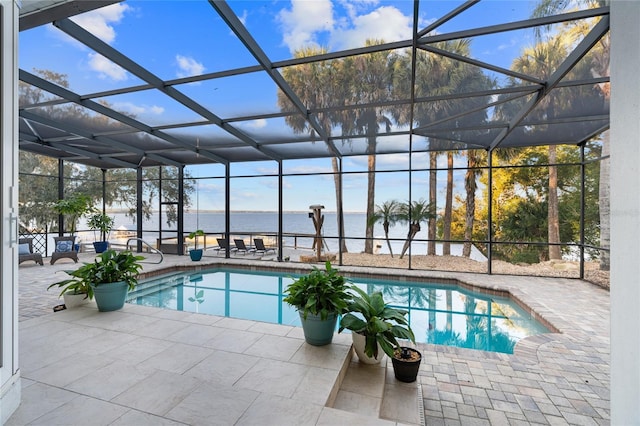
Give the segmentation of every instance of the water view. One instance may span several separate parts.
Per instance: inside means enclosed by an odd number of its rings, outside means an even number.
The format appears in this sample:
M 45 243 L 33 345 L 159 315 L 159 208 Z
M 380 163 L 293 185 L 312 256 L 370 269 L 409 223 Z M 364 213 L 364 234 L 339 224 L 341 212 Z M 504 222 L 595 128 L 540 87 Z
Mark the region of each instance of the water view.
M 278 230 L 278 212 L 232 212 L 230 232 L 241 233 L 261 233 L 276 234 Z M 364 242 L 366 217 L 366 213 L 344 213 L 346 245 L 350 253 L 358 253 L 364 250 Z M 185 230 L 203 229 L 206 233 L 220 233 L 225 231 L 225 214 L 221 212 L 200 212 L 198 213 L 185 213 L 184 217 L 185 225 Z M 312 221 L 308 216 L 308 212 L 283 212 L 283 233 L 287 234 L 308 235 L 316 233 Z M 338 249 L 338 236 L 336 212 L 326 212 L 323 228 L 323 233 L 329 251 L 335 253 Z M 394 253 L 399 253 L 403 245 L 407 232 L 407 226 L 399 224 L 390 228 L 389 237 L 396 240 L 391 242 Z M 123 213 L 111 213 L 115 220 L 115 229 L 135 231 L 136 227 L 135 221 Z M 382 254 L 388 254 L 388 250 L 381 225 L 377 224 L 374 229 L 374 236 L 376 240 L 376 252 Z M 145 230 L 159 230 L 159 218 L 156 214 L 142 224 Z M 426 243 L 414 242 L 412 246 L 416 254 L 426 254 Z M 471 259 L 479 261 L 486 261 L 486 257 L 474 246 L 472 250 Z M 311 247 L 313 238 L 298 238 L 297 243 L 304 247 Z M 452 244 L 451 251 L 453 255 L 462 255 L 462 244 Z M 144 238 L 150 242 L 154 242 L 157 237 L 157 232 L 145 232 Z M 427 239 L 426 226 L 416 235 L 415 239 Z M 285 237 L 285 244 L 293 245 L 293 241 L 288 241 Z M 441 254 L 440 244 L 437 244 L 437 253 Z M 165 229 L 175 229 L 175 225 L 168 227 L 164 224 Z M 170 232 L 163 236 L 173 236 Z M 82 222 L 79 229 L 83 229 Z

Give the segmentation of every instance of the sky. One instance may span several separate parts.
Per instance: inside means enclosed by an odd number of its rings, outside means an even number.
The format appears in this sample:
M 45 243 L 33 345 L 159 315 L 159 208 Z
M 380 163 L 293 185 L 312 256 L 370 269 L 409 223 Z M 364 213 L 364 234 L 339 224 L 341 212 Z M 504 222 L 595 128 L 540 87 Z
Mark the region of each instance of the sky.
M 208 1 L 146 1 L 123 2 L 72 18 L 75 22 L 165 80 L 253 65 L 257 62 L 222 21 Z M 276 1 L 229 1 L 229 5 L 272 61 L 290 59 L 295 51 L 304 46 L 319 46 L 335 51 L 364 46 L 366 39 L 381 39 L 388 42 L 411 39 L 413 2 L 408 0 L 392 1 L 362 0 L 308 0 Z M 142 84 L 139 79 L 66 35 L 50 24 L 20 33 L 19 64 L 22 69 L 33 73 L 36 68 L 50 70 L 67 76 L 70 90 L 81 94 L 98 92 Z M 191 96 L 200 96 L 199 101 L 223 118 L 249 113 L 277 112 L 276 87 L 266 76 L 245 75 L 181 86 L 180 90 Z M 153 126 L 202 118 L 162 96 L 148 92 L 103 98 L 118 110 L 133 114 L 141 121 Z M 529 18 L 536 2 L 485 0 L 443 26 L 437 31 L 450 32 Z M 533 43 L 533 32 L 529 30 L 475 38 L 472 42 L 472 54 L 475 58 L 507 68 L 523 47 Z M 335 204 L 333 180 L 328 176 L 317 178 L 294 177 L 285 179 L 285 210 L 302 210 L 315 203 Z M 239 210 L 262 210 L 261 206 L 273 207 L 277 194 L 277 178 L 245 178 L 232 184 L 232 208 Z M 394 198 L 402 200 L 409 198 L 407 173 L 377 174 L 376 203 Z M 366 196 L 366 174 L 345 175 L 345 211 L 364 211 Z M 201 209 L 219 209 L 224 190 L 218 179 L 198 182 L 198 203 Z M 420 4 L 419 23 L 425 27 L 464 2 L 423 0 Z M 300 173 L 331 170 L 329 159 L 285 162 L 285 171 Z M 277 135 L 283 125 L 281 120 L 255 120 L 237 125 L 244 131 Z M 253 175 L 278 171 L 275 162 L 233 164 L 232 173 L 238 175 Z M 388 170 L 407 165 L 408 157 L 389 155 L 378 157 L 378 170 Z M 366 171 L 366 157 L 344 157 L 344 170 Z M 212 166 L 193 168 L 193 176 L 221 176 L 222 166 Z M 429 163 L 426 154 L 413 157 L 413 165 Z M 443 200 L 444 177 L 439 177 L 439 198 Z M 414 187 L 424 179 L 422 174 L 414 177 Z M 464 191 L 461 180 L 456 177 L 457 191 Z M 419 188 L 414 192 L 426 197 L 426 189 Z M 438 164 L 445 166 L 444 156 Z

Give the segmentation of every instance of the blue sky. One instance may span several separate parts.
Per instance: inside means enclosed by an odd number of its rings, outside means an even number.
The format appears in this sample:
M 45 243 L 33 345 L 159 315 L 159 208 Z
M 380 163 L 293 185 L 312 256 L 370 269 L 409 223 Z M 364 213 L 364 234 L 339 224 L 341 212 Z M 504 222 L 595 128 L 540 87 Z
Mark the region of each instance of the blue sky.
M 256 64 L 255 60 L 226 26 L 207 1 L 127 1 L 72 18 L 77 23 L 163 79 L 172 79 Z M 230 6 L 272 61 L 288 59 L 297 48 L 311 45 L 322 46 L 334 51 L 363 46 L 368 38 L 383 39 L 388 42 L 409 39 L 411 35 L 413 1 L 363 1 L 299 0 L 295 1 L 230 1 Z M 73 40 L 52 26 L 48 25 L 20 33 L 19 67 L 31 72 L 35 69 L 45 69 L 68 75 L 70 90 L 81 94 L 96 92 L 142 84 L 139 79 Z M 269 80 L 254 75 L 236 77 L 180 87 L 186 94 L 202 96 L 199 101 L 223 118 L 246 113 L 248 108 L 257 113 L 277 111 L 276 86 Z M 104 98 L 113 106 L 153 126 L 201 118 L 161 96 L 141 93 Z M 447 32 L 529 18 L 535 1 L 499 1 L 485 0 L 443 26 L 439 31 Z M 480 37 L 473 40 L 472 49 L 475 58 L 508 68 L 523 46 L 532 43 L 534 33 L 527 31 Z M 285 179 L 287 210 L 304 210 L 311 204 L 334 200 L 333 183 L 329 177 L 320 177 L 310 195 L 308 178 Z M 258 206 L 274 206 L 273 179 L 253 179 L 253 185 L 238 184 L 232 200 L 232 208 L 240 210 L 254 210 Z M 363 211 L 366 194 L 366 178 L 364 174 L 345 176 L 346 210 Z M 390 198 L 407 199 L 406 178 L 379 173 L 376 202 L 380 203 Z M 424 27 L 459 5 L 462 1 L 429 1 L 420 3 L 420 26 Z M 208 181 L 199 186 L 199 208 L 218 208 L 221 186 Z M 331 170 L 329 159 L 294 161 L 284 169 L 302 172 Z M 249 175 L 277 169 L 277 164 L 260 162 L 233 165 L 234 174 Z M 278 132 L 282 122 L 258 120 L 238 125 L 246 132 Z M 389 169 L 407 163 L 407 156 L 380 156 L 377 169 Z M 366 171 L 366 157 L 345 157 L 344 169 Z M 211 170 L 199 167 L 194 175 L 221 175 L 221 166 L 212 166 Z M 413 164 L 427 164 L 426 155 L 414 155 Z M 439 187 L 444 186 L 444 178 L 440 178 Z

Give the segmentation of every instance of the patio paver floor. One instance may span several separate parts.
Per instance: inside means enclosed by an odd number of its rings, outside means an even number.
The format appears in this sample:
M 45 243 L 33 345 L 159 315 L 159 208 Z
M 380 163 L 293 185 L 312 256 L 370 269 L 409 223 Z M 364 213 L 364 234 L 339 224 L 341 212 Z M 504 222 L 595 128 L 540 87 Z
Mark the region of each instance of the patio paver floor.
M 9 420 L 8 425 L 69 424 L 139 425 L 144 424 L 235 424 L 386 425 L 414 423 L 417 416 L 402 416 L 401 402 L 379 401 L 382 415 L 397 416 L 393 421 L 377 419 L 323 405 L 332 393 L 351 393 L 352 389 L 333 389 L 341 368 L 340 359 L 348 359 L 350 336 L 337 334 L 325 365 L 322 350 L 303 343 L 301 329 L 257 322 L 240 322 L 218 317 L 129 305 L 115 313 L 98 313 L 94 306 L 52 313 L 52 307 L 60 302 L 55 291 L 45 291 L 48 283 L 62 279 L 62 274 L 54 271 L 76 268 L 73 263 L 58 262 L 54 265 L 20 265 L 20 363 L 23 389 L 21 406 Z M 609 424 L 609 292 L 594 285 L 578 280 L 437 272 L 376 270 L 376 273 L 410 275 L 444 279 L 457 278 L 473 286 L 508 290 L 560 331 L 521 340 L 512 355 L 424 344 L 420 345 L 423 356 L 419 379 L 426 424 L 496 425 L 507 424 L 559 424 L 594 425 Z M 207 258 L 199 267 L 220 263 L 283 266 L 265 260 Z M 175 266 L 194 266 L 186 257 L 166 256 L 162 265 L 145 264 L 145 272 Z M 372 272 L 365 268 L 344 266 L 341 271 Z M 393 378 L 387 377 L 384 392 L 393 391 Z M 235 345 L 225 345 L 225 335 L 235 336 Z M 303 390 L 308 383 L 318 387 L 319 393 Z M 335 402 L 335 407 L 348 406 L 349 400 Z M 287 353 L 271 350 L 281 344 Z

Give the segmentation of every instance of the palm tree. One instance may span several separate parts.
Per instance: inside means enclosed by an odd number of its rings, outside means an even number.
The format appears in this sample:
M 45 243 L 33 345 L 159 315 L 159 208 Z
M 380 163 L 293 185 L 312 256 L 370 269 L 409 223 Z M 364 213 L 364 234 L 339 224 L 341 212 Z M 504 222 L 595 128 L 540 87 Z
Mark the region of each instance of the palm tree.
M 389 236 L 389 227 L 395 225 L 399 218 L 398 216 L 401 204 L 396 200 L 389 200 L 391 201 L 386 201 L 381 205 L 376 205 L 376 210 L 373 215 L 368 218 L 368 226 L 372 226 L 378 223 L 382 223 L 388 248 L 392 258 L 393 258 L 393 254 Z
M 443 255 L 450 255 L 451 253 L 450 249 L 451 229 L 453 202 L 453 167 L 454 163 L 453 158 L 453 151 L 447 151 L 447 177 L 445 199 L 445 209 L 443 219 Z
M 415 97 L 441 96 L 477 90 L 485 90 L 496 84 L 484 75 L 480 69 L 463 62 L 418 50 L 416 60 L 416 76 Z M 459 149 L 464 148 L 464 144 L 429 137 L 429 201 L 433 206 L 437 206 L 437 157 L 439 151 L 447 150 L 448 166 L 447 185 L 443 226 L 443 239 L 450 240 L 451 228 L 453 189 L 453 157 Z M 416 125 L 422 127 L 448 116 L 488 103 L 486 96 L 467 99 L 452 99 L 433 102 L 421 102 L 416 104 L 413 118 Z M 470 40 L 461 39 L 437 44 L 438 48 L 464 56 L 470 56 Z M 434 215 L 428 222 L 428 234 L 430 240 L 427 245 L 427 255 L 435 255 L 436 218 Z M 394 83 L 394 91 L 410 93 L 411 88 L 401 79 L 407 80 L 405 75 L 397 72 L 398 76 Z M 393 117 L 401 124 L 409 124 L 411 110 L 407 109 L 396 109 Z M 472 122 L 477 124 L 486 121 L 486 111 L 464 116 L 465 124 Z M 445 241 L 443 248 L 445 254 L 450 251 L 450 243 Z M 412 59 L 408 56 L 398 61 L 409 61 Z M 456 125 L 457 121 L 447 124 Z
M 567 56 L 567 48 L 569 41 L 561 32 L 547 41 L 538 43 L 534 47 L 526 48 L 521 56 L 515 59 L 511 69 L 536 76 L 547 80 Z M 557 160 L 556 145 L 548 145 L 548 171 L 549 175 L 547 200 L 548 204 L 548 251 L 550 260 L 561 259 L 560 235 L 559 220 L 558 173 L 556 164 Z M 562 99 L 552 92 L 540 102 L 540 114 L 550 117 L 554 117 L 557 110 L 570 103 L 570 99 Z
M 350 94 L 349 103 L 353 105 L 362 104 L 362 108 L 344 110 L 337 120 L 342 126 L 343 135 L 350 135 L 356 133 L 360 135 L 365 135 L 367 143 L 366 151 L 368 156 L 367 179 L 367 197 L 366 218 L 370 217 L 374 214 L 375 206 L 375 182 L 377 134 L 382 125 L 387 133 L 391 130 L 391 120 L 384 115 L 385 109 L 377 106 L 366 106 L 374 103 L 386 101 L 390 99 L 391 78 L 397 55 L 384 51 L 379 51 L 344 59 L 342 63 L 343 69 L 351 71 L 342 73 L 343 84 L 348 85 Z M 373 225 L 367 223 L 365 233 L 366 238 L 364 252 L 369 254 L 373 253 Z M 381 40 L 367 40 L 366 46 L 370 46 L 385 43 Z
M 610 245 L 610 185 L 609 181 L 610 171 L 609 159 L 600 161 L 599 197 L 600 229 L 600 246 L 607 249 Z M 595 8 L 607 6 L 611 0 L 540 0 L 532 14 L 534 18 L 555 14 L 578 6 L 583 6 L 587 8 Z M 598 45 L 590 52 L 589 57 L 591 64 L 591 74 L 595 77 L 610 76 L 610 70 L 610 37 L 608 33 L 598 41 Z M 596 88 L 601 94 L 606 105 L 610 103 L 610 82 L 596 84 Z M 605 250 L 600 252 L 600 269 L 609 271 L 610 267 L 610 252 Z M 609 156 L 610 133 L 607 129 L 602 135 L 602 157 Z M 574 23 L 573 33 L 577 36 L 581 36 L 589 32 L 585 27 Z
M 469 150 L 467 153 L 467 169 L 465 175 L 465 183 L 466 199 L 464 241 L 462 255 L 469 258 L 471 254 L 471 241 L 473 238 L 473 228 L 475 217 L 475 193 L 477 188 L 477 184 L 476 180 L 481 173 L 478 167 L 482 153 L 477 150 Z
M 323 62 L 312 62 L 282 69 L 282 75 L 299 98 L 309 109 L 320 109 L 329 107 L 334 105 L 334 99 L 339 98 L 341 89 L 340 61 L 325 61 Z M 331 161 L 335 187 L 338 227 L 342 226 L 342 235 L 344 235 L 344 221 L 341 220 L 342 216 L 341 203 L 342 195 L 339 175 L 340 171 L 336 157 L 332 157 Z M 313 137 L 315 132 L 306 119 L 297 114 L 286 116 L 285 120 L 295 133 L 303 133 L 307 132 Z M 330 113 L 319 112 L 317 116 L 318 121 L 327 135 L 331 134 L 334 118 Z M 317 48 L 307 47 L 294 52 L 294 57 L 301 58 L 327 53 L 326 48 Z M 278 91 L 277 98 L 278 104 L 283 111 L 295 111 L 294 105 L 282 91 Z M 346 242 L 342 240 L 341 252 L 347 252 Z
M 400 257 L 402 259 L 416 235 L 421 229 L 420 223 L 426 222 L 431 218 L 435 217 L 434 206 L 423 199 L 415 201 L 401 204 L 399 211 L 398 220 L 400 222 L 409 224 L 409 228 L 406 239 Z

